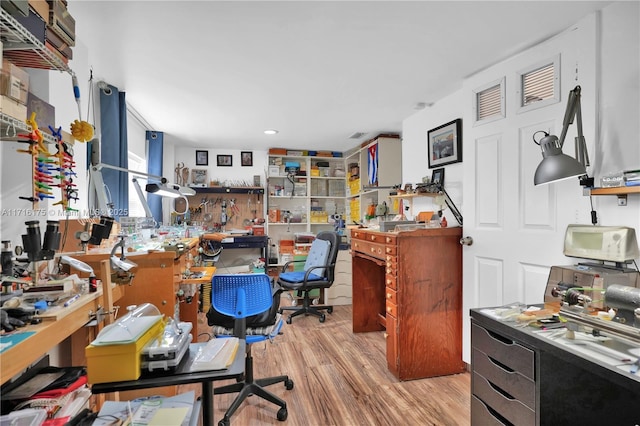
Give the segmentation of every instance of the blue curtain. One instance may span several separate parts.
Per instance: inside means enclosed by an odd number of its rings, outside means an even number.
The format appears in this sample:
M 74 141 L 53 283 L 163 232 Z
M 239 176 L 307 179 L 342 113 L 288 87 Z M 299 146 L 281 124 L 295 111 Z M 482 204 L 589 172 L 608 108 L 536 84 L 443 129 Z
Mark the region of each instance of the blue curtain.
M 162 176 L 163 168 L 163 132 L 151 131 L 146 131 L 147 151 L 147 173 L 158 176 Z M 157 223 L 162 223 L 163 218 L 162 205 L 162 197 L 152 194 L 147 194 L 147 200 L 154 218 Z
M 100 90 L 101 150 L 101 162 L 123 168 L 128 169 L 128 154 L 127 131 L 125 92 L 120 92 L 116 87 L 109 85 L 110 91 Z M 112 217 L 128 216 L 128 201 L 129 197 L 128 190 L 128 173 L 104 168 L 102 172 L 104 182 L 109 190 L 114 207 Z

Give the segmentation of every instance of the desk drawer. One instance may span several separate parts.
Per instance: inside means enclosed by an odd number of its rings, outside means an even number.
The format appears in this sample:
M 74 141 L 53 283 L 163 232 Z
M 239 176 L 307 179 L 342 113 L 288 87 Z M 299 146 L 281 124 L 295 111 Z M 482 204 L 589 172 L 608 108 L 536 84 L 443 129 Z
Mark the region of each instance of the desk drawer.
M 396 270 L 397 270 L 397 256 L 387 255 L 386 256 L 386 267 L 391 267 Z
M 397 294 L 395 290 L 391 288 L 387 287 L 385 289 L 385 297 L 387 301 L 392 303 L 397 306 Z
M 397 290 L 397 278 L 395 274 L 386 274 L 385 277 L 385 284 L 387 288 L 390 288 L 394 290 Z
M 535 425 L 535 412 L 520 401 L 516 399 L 501 389 L 493 385 L 485 378 L 475 372 L 474 371 L 472 381 L 472 394 L 482 401 L 511 423 L 520 426 Z
M 393 256 L 396 256 L 397 254 L 397 246 L 395 245 L 391 245 L 387 244 L 385 247 L 385 254 Z
M 487 407 L 487 405 L 476 397 L 472 395 L 471 400 L 471 425 L 494 426 L 505 426 L 509 424 L 508 422 L 499 420 L 498 417 L 499 415 L 493 413 L 491 408 Z
M 476 324 L 472 324 L 472 347 L 479 350 L 505 366 L 511 370 L 517 372 L 530 379 L 535 380 L 535 373 L 534 352 L 531 350 L 505 337 L 489 331 L 481 327 Z
M 357 251 L 368 255 L 375 258 L 384 260 L 384 245 L 369 242 L 360 240 L 352 240 L 352 249 Z
M 503 390 L 510 395 L 520 401 L 533 410 L 535 410 L 535 382 L 514 371 L 511 370 L 500 364 L 484 353 L 474 348 L 472 352 L 472 363 L 473 371 L 486 379 L 493 385 Z
M 385 235 L 384 237 L 384 241 L 387 245 L 391 245 L 396 246 L 397 242 L 397 238 L 396 235 Z
M 399 317 L 397 315 L 397 305 L 389 300 L 387 300 L 386 303 L 386 314 L 387 316 L 391 315 L 395 318 Z

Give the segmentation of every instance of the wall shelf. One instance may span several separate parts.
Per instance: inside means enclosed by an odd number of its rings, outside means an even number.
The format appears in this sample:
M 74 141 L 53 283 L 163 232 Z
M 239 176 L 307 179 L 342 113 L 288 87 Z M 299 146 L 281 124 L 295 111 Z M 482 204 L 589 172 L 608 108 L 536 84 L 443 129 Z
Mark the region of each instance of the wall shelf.
M 8 142 L 15 142 L 19 139 L 25 139 L 23 138 L 18 138 L 17 133 L 31 133 L 33 129 L 27 124 L 25 122 L 0 112 L 0 130 L 3 136 L 1 141 Z M 57 140 L 54 136 L 41 130 L 45 142 L 49 144 L 56 144 Z M 15 135 L 11 134 L 15 131 Z
M 194 189 L 198 194 L 208 194 L 212 193 L 217 194 L 223 194 L 227 193 L 232 194 L 264 194 L 264 187 L 195 187 L 195 186 L 190 188 Z
M 597 188 L 593 188 L 589 191 L 591 195 L 611 195 L 626 196 L 627 194 L 640 193 L 640 186 L 625 186 L 623 187 L 617 187 Z
M 56 70 L 74 75 L 73 71 L 69 67 L 66 63 L 37 39 L 27 30 L 13 17 L 3 9 L 0 9 L 0 34 L 2 38 L 3 46 L 3 55 L 17 66 L 52 70 Z

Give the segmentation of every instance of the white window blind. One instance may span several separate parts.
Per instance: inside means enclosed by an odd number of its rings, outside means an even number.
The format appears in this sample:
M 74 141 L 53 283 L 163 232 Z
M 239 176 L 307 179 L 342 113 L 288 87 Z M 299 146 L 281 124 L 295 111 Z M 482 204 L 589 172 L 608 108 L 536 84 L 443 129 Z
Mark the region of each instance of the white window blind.
M 476 118 L 478 121 L 502 114 L 502 102 L 501 89 L 500 85 L 496 85 L 487 89 L 477 93 L 477 116 Z
M 554 62 L 522 75 L 522 106 L 526 106 L 530 104 L 548 99 L 554 98 L 555 95 L 554 90 L 555 66 Z

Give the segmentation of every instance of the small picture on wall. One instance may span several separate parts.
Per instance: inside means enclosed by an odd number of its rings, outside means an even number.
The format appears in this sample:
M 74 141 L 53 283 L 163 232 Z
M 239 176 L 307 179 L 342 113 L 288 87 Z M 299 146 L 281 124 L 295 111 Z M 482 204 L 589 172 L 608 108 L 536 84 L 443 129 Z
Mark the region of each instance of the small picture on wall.
M 208 165 L 208 151 L 204 150 L 196 150 L 196 165 L 200 166 L 204 166 Z
M 252 152 L 241 151 L 241 165 L 244 166 L 253 166 L 253 157 Z
M 428 131 L 427 145 L 428 157 L 428 162 L 429 168 L 450 164 L 462 161 L 462 119 L 457 119 Z
M 233 166 L 232 155 L 217 155 L 217 166 Z
M 200 186 L 207 186 L 207 170 L 205 169 L 194 169 L 191 171 L 192 177 L 192 184 Z

